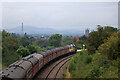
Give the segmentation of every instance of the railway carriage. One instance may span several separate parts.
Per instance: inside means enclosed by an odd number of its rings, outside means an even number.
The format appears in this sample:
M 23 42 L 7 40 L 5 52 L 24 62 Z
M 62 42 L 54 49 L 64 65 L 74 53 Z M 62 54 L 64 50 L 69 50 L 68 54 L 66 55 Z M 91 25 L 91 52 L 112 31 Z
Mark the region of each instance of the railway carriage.
M 38 59 L 39 71 L 43 66 L 43 56 L 41 54 L 35 53 L 31 55 L 35 57 Z
M 47 55 L 47 63 L 52 60 L 52 51 L 50 50 L 45 50 L 45 52 Z
M 17 67 L 18 65 L 24 69 L 25 73 L 24 78 L 32 78 L 32 64 L 29 62 L 24 60 L 20 60 L 16 65 Z
M 62 49 L 63 47 L 63 52 L 62 50 L 63 55 L 67 52 L 64 50 L 66 50 L 63 45 Z
M 31 78 L 37 73 L 40 68 L 41 70 L 41 68 L 43 65 L 43 56 L 39 54 L 35 53 L 33 54 L 28 56 L 23 58 L 24 59 L 15 62 L 8 67 L 10 69 L 5 68 L 7 69 L 3 70 L 2 74 L 3 76 L 7 76 L 7 74 L 9 78 L 14 78 L 12 79 L 17 78 Z M 12 72 L 14 73 L 12 73 L 9 71 L 7 70 L 11 70 L 12 68 Z M 19 70 L 17 73 L 16 71 L 19 69 Z M 23 75 L 21 75 L 17 74 L 19 73 Z M 21 69 L 23 70 L 20 70 Z M 4 73 L 6 74 L 3 74 Z M 8 75 L 9 74 L 11 75 Z
M 69 53 L 69 49 L 68 45 L 66 46 L 64 46 L 65 52 L 65 54 Z
M 62 47 L 61 46 L 59 52 L 60 50 L 60 56 L 63 55 L 64 55 L 64 48 Z
M 46 64 L 50 61 L 62 55 L 64 55 L 71 52 L 76 52 L 75 45 L 66 45 L 68 46 L 59 47 L 52 49 L 41 51 L 37 53 L 35 53 L 23 58 L 22 59 L 15 62 L 2 71 L 0 72 L 0 76 L 2 75 L 3 78 L 8 78 L 6 79 L 10 78 L 9 79 L 21 78 L 25 79 L 23 78 L 33 78 L 38 71 Z
M 31 78 L 31 75 L 32 71 L 30 74 L 30 70 L 32 70 L 31 65 L 31 63 L 27 61 L 21 60 L 18 61 L 12 64 L 2 71 L 3 75 L 2 73 L 2 76 L 7 76 L 6 79 L 8 77 L 13 79 L 18 78 Z M 18 73 L 19 73 L 19 74 L 18 75 Z
M 37 52 L 42 55 L 43 55 L 43 63 L 44 65 L 48 63 L 50 60 L 51 58 L 52 60 L 52 56 L 49 56 L 53 53 L 49 50 L 50 51 L 45 50 L 43 51 Z
M 57 51 L 53 48 L 52 50 L 51 48 L 52 56 L 52 60 L 56 58 L 56 53 Z
M 32 73 L 31 76 L 32 74 L 31 78 L 34 76 L 39 69 L 39 61 L 35 56 L 31 55 L 28 56 L 23 58 L 22 60 L 24 60 L 30 62 L 32 66 Z M 30 70 L 30 72 L 31 72 L 31 71 Z
M 3 79 L 6 78 L 6 80 L 12 79 L 16 79 L 25 77 L 25 70 L 22 68 L 18 66 L 17 67 L 15 66 L 10 66 L 12 67 L 8 67 L 2 71 L 2 75 Z M 19 74 L 18 75 L 18 73 L 19 73 Z
M 56 52 L 56 58 L 60 56 L 60 48 L 55 48 Z

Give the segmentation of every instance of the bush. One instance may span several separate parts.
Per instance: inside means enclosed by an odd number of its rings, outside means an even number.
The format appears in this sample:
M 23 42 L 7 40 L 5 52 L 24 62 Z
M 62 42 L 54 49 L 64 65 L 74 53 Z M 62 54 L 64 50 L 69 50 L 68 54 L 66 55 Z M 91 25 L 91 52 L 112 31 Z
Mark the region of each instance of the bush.
M 30 53 L 29 49 L 26 48 L 22 46 L 20 46 L 16 52 L 23 57 L 30 55 Z
M 119 55 L 120 50 L 118 44 L 120 44 L 120 38 L 117 36 L 120 35 L 120 33 L 115 33 L 109 38 L 107 38 L 109 39 L 104 41 L 104 42 L 105 43 L 100 46 L 99 46 L 98 50 L 99 48 L 99 52 L 108 57 L 108 59 L 117 59 L 117 58 Z
M 85 60 L 85 64 L 87 64 L 91 63 L 92 59 L 92 57 L 90 56 L 86 56 Z
M 91 69 L 91 70 L 87 77 L 90 78 L 98 78 L 100 74 L 99 68 L 95 68 Z
M 32 55 L 34 53 L 37 52 L 37 47 L 34 45 L 31 44 L 27 46 L 27 47 Z
M 81 50 L 83 51 L 80 51 L 80 55 L 84 55 L 83 54 L 87 55 L 89 53 L 85 50 Z
M 118 64 L 119 60 L 118 59 L 113 61 L 114 60 L 108 60 L 107 57 L 102 55 L 98 53 L 92 55 L 88 55 L 86 51 L 84 51 L 84 50 L 80 52 L 83 54 L 78 54 L 71 59 L 70 63 L 68 68 L 70 73 L 71 73 L 72 78 L 113 78 L 118 76 Z
M 76 58 L 72 58 L 70 62 L 69 68 L 69 72 L 71 72 L 72 73 L 75 69 L 75 60 L 74 59 Z
M 15 52 L 14 51 L 10 51 L 9 54 L 5 53 L 4 56 L 6 57 L 2 57 L 2 64 L 6 66 L 8 66 L 14 62 L 20 59 L 20 55 L 19 55 Z
M 82 47 L 81 46 L 77 46 L 77 49 L 82 49 Z
M 42 48 L 37 46 L 37 51 L 45 50 L 45 48 Z

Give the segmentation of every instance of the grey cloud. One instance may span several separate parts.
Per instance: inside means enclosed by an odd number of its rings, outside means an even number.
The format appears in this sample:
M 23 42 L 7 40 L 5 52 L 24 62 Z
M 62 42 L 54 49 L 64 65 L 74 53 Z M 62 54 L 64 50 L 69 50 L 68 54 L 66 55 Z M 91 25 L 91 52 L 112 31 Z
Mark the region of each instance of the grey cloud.
M 70 2 L 64 3 L 58 3 L 50 2 L 52 3 L 47 2 L 49 3 L 3 3 L 3 28 L 11 28 L 15 27 L 20 26 L 21 22 L 24 22 L 25 25 L 40 27 L 52 28 L 58 30 L 66 30 L 68 29 L 73 30 L 77 29 L 76 30 L 80 29 L 83 30 L 86 28 L 90 28 L 94 29 L 95 28 L 97 24 L 106 25 L 116 26 L 117 28 L 117 1 L 115 4 L 114 2 L 108 3 L 110 2 L 104 3 L 96 2 L 86 3 L 88 2 L 82 3 L 83 2 L 77 3 L 68 3 Z

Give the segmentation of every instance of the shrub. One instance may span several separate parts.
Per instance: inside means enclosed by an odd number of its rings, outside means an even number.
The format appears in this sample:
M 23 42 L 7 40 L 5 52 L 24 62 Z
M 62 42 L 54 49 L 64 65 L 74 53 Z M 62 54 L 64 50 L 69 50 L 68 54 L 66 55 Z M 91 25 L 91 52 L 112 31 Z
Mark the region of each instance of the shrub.
M 77 46 L 77 49 L 82 49 L 82 47 L 81 46 Z
M 83 50 L 79 53 L 82 55 L 83 54 L 87 54 L 87 51 L 85 50 Z
M 99 68 L 95 68 L 91 69 L 91 70 L 87 77 L 90 78 L 98 78 L 100 74 L 100 72 Z
M 85 63 L 86 64 L 87 64 L 91 63 L 92 59 L 92 57 L 90 56 L 86 56 Z
M 117 36 L 120 35 L 120 33 L 115 33 L 109 38 L 107 38 L 109 39 L 104 41 L 104 42 L 105 43 L 100 46 L 99 46 L 98 50 L 99 48 L 99 52 L 103 54 L 109 58 L 107 59 L 117 59 L 118 55 L 119 57 L 119 52 L 120 52 L 118 44 L 120 44 L 120 38 Z
M 20 46 L 16 52 L 23 57 L 28 56 L 30 53 L 29 49 L 26 48 L 22 46 Z
M 31 44 L 27 46 L 27 47 L 32 55 L 34 53 L 37 52 L 37 47 L 34 45 Z
M 74 58 L 72 58 L 70 62 L 69 68 L 69 72 L 73 73 L 72 72 L 75 70 L 76 66 L 75 68 Z

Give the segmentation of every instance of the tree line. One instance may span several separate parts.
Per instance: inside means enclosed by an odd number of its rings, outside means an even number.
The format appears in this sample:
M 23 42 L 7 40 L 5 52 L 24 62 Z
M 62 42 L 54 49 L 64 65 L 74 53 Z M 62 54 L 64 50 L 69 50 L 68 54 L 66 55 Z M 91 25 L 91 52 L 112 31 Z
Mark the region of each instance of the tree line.
M 4 30 L 0 33 L 2 33 L 2 36 L 0 36 L 2 39 L 2 46 L 0 46 L 0 48 L 2 51 L 2 64 L 5 66 L 7 66 L 20 59 L 26 56 L 42 50 L 48 49 L 56 47 L 62 46 L 73 43 L 73 41 L 69 38 L 63 38 L 61 34 L 55 34 L 51 36 L 47 39 L 45 40 L 41 40 L 43 39 L 37 38 L 37 39 L 31 36 L 32 35 L 27 35 L 26 33 L 22 36 L 18 35 L 20 34 L 10 33 Z
M 110 59 L 117 59 L 118 56 L 119 58 L 120 52 L 120 46 L 119 48 L 120 44 L 120 32 L 118 32 L 117 28 L 116 28 L 109 26 L 101 27 L 103 26 L 98 25 L 97 31 L 92 31 L 90 34 L 89 32 L 89 36 L 86 41 L 87 50 L 89 54 L 93 54 L 97 52 L 95 51 L 97 51 L 103 55 L 107 56 L 109 60 Z
M 120 33 L 116 28 L 109 26 L 102 26 L 98 25 L 96 31 L 92 31 L 90 32 L 88 37 L 84 38 L 77 42 L 77 47 L 83 44 L 87 45 L 86 46 L 86 49 L 82 49 L 79 54 L 78 54 L 73 57 L 72 58 L 68 67 L 68 69 L 70 73 L 72 78 L 87 78 L 91 79 L 96 78 L 94 79 L 99 78 L 107 79 L 110 78 L 115 79 L 115 80 L 119 78 L 119 72 L 120 52 Z M 80 38 L 82 38 L 81 36 Z

